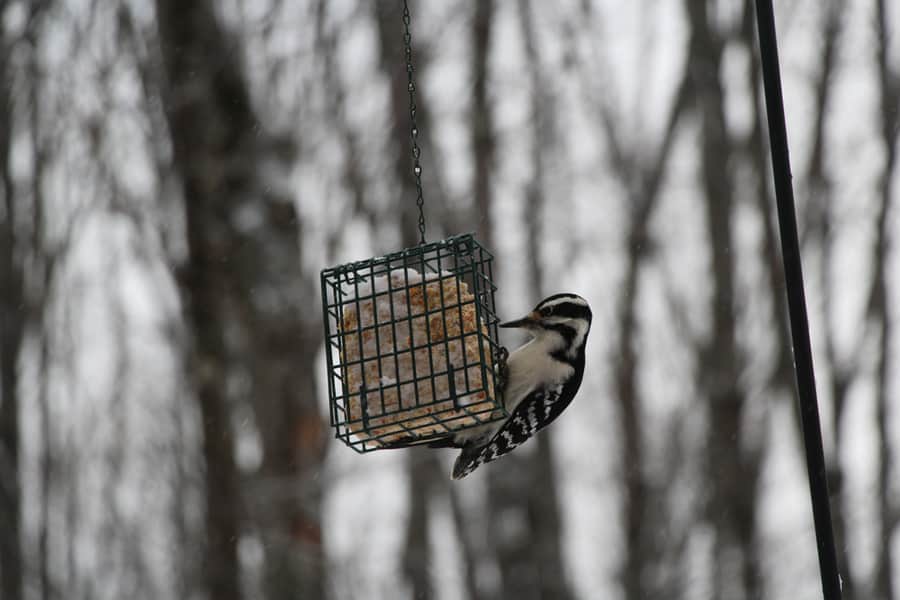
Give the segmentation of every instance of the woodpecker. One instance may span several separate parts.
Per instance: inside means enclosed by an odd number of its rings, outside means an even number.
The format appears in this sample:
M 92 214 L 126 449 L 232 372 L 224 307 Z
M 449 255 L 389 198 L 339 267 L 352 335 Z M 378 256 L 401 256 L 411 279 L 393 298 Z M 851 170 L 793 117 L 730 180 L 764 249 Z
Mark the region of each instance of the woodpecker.
M 531 336 L 531 340 L 510 354 L 507 361 L 508 371 L 503 392 L 503 402 L 509 416 L 504 421 L 462 431 L 439 446 L 462 448 L 461 452 L 455 463 L 452 474 L 453 479 L 461 479 L 483 464 L 494 460 L 516 448 L 558 417 L 574 398 L 582 382 L 585 364 L 585 347 L 592 320 L 592 314 L 588 303 L 577 294 L 564 293 L 551 296 L 538 304 L 531 313 L 520 319 L 500 324 L 500 327 L 525 329 Z

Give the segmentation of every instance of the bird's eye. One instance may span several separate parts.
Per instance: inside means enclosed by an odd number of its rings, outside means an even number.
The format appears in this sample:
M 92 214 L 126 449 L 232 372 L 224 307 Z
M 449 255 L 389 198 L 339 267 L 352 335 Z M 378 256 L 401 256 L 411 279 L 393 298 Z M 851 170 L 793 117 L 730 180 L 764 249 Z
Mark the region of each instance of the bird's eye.
M 548 306 L 550 307 L 546 307 L 542 308 L 540 312 L 542 316 L 547 317 L 552 315 L 553 313 L 553 306 Z

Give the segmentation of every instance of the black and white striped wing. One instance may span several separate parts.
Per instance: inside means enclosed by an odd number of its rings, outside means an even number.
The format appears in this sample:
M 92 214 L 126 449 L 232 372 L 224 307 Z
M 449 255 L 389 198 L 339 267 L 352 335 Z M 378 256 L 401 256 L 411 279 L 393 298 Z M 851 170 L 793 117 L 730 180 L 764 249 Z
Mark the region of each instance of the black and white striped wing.
M 517 406 L 503 425 L 485 445 L 463 450 L 454 467 L 452 476 L 455 480 L 464 477 L 481 465 L 494 460 L 510 452 L 557 418 L 571 402 L 575 395 L 562 384 L 554 387 L 536 389 L 526 396 Z

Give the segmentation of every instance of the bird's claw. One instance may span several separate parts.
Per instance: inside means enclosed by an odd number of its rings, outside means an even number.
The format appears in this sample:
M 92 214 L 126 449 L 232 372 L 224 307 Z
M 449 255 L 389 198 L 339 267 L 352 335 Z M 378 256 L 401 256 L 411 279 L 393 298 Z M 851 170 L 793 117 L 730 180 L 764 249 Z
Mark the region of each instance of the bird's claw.
M 497 382 L 496 385 L 499 397 L 502 397 L 508 381 L 509 371 L 507 360 L 509 355 L 507 348 L 501 346 L 497 354 L 496 367 Z

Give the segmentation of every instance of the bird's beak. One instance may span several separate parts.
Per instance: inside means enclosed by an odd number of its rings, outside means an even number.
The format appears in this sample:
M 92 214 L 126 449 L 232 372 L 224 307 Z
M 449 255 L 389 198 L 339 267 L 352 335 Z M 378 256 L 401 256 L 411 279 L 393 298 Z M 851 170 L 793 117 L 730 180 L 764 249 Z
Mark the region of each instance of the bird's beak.
M 539 318 L 539 313 L 533 312 L 520 319 L 499 324 L 499 327 L 506 328 L 530 328 L 535 327 Z

